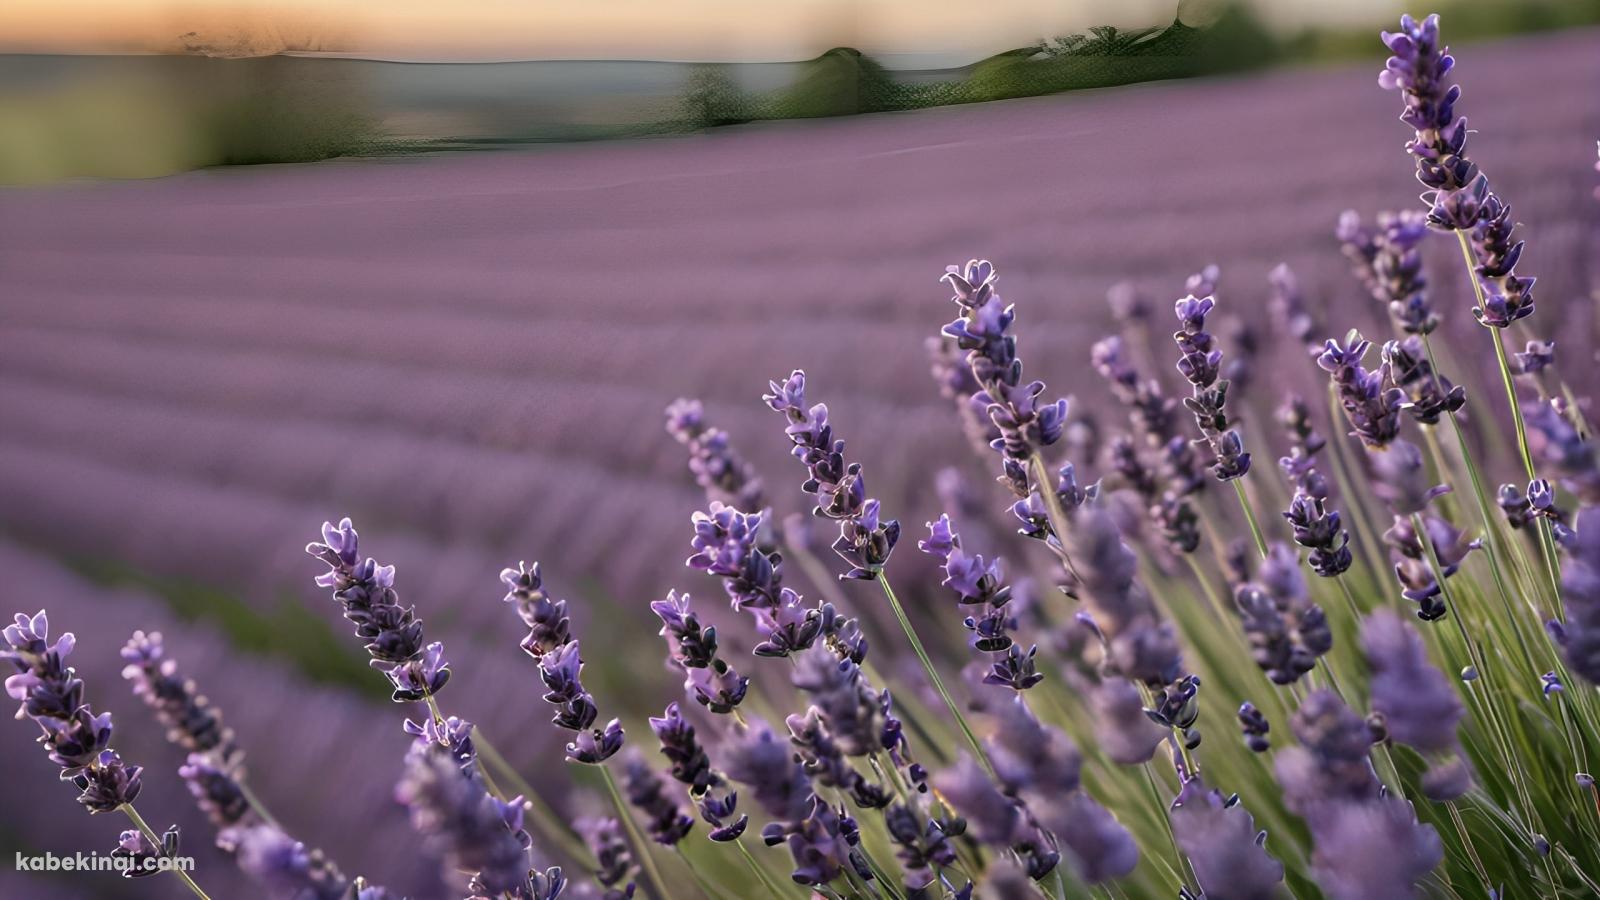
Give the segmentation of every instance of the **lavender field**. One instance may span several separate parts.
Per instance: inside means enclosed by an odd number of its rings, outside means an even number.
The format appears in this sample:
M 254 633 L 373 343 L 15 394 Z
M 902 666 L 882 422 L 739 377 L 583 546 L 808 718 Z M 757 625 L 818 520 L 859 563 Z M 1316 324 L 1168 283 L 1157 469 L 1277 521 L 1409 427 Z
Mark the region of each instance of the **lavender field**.
M 12 608 L 49 607 L 53 629 L 78 633 L 76 663 L 97 707 L 117 713 L 120 751 L 145 765 L 145 818 L 181 824 L 212 897 L 255 896 L 221 852 L 175 774 L 183 759 L 124 686 L 117 650 L 135 629 L 158 630 L 248 748 L 251 782 L 296 837 L 414 899 L 450 896 L 433 861 L 420 857 L 393 789 L 409 739 L 302 549 L 323 521 L 350 515 L 455 663 L 450 712 L 476 721 L 562 812 L 586 812 L 557 765 L 561 746 L 496 573 L 537 558 L 590 646 L 589 686 L 645 745 L 646 717 L 682 694 L 646 607 L 675 588 L 722 607 L 716 580 L 687 570 L 691 513 L 706 505 L 662 416 L 675 397 L 695 396 L 761 473 L 778 516 L 811 509 L 779 420 L 760 401 L 767 382 L 804 367 L 883 505 L 914 536 L 949 506 L 932 473 L 955 466 L 993 509 L 1005 500 L 930 375 L 925 340 L 952 316 L 943 267 L 975 257 L 996 259 L 1026 338 L 1028 374 L 1075 398 L 1074 415 L 1117 430 L 1126 415 L 1090 362 L 1090 345 L 1121 327 L 1105 297 L 1121 281 L 1152 299 L 1151 343 L 1132 354 L 1176 390 L 1166 310 L 1206 263 L 1220 266 L 1219 311 L 1260 346 L 1234 386 L 1251 410 L 1263 526 L 1287 541 L 1279 510 L 1289 496 L 1270 463 L 1287 448 L 1267 413 L 1291 386 L 1315 398 L 1327 377 L 1270 328 L 1268 271 L 1285 262 L 1297 275 L 1320 338 L 1389 328 L 1333 237 L 1338 214 L 1417 207 L 1396 101 L 1363 65 L 1153 85 L 912 113 L 720 130 L 706 136 L 513 152 L 203 171 L 157 180 L 0 191 L 0 563 Z M 1525 269 L 1539 274 L 1539 333 L 1559 343 L 1564 377 L 1577 395 L 1595 391 L 1600 235 L 1593 143 L 1600 132 L 1600 32 L 1582 31 L 1459 48 L 1475 158 L 1515 206 Z M 23 727 L 0 734 L 0 764 L 14 773 L 0 854 L 110 845 L 118 828 L 80 814 Z M 1446 370 L 1500 411 L 1499 369 L 1470 311 L 1472 292 L 1452 238 L 1425 246 Z M 796 560 L 790 581 L 837 598 L 866 620 L 880 669 L 922 683 L 872 583 L 834 583 Z M 896 557 L 896 586 L 918 624 L 959 658 L 962 636 L 933 563 L 907 542 Z M 0 895 L 35 898 L 177 896 L 173 885 L 6 873 Z M 726 654 L 747 659 L 754 632 L 727 616 Z M 1208 497 L 1229 536 L 1249 534 L 1221 490 Z M 1514 454 L 1500 445 L 1488 481 L 1518 480 Z M 995 521 L 994 548 L 1024 561 L 1031 551 Z M 1076 461 L 1085 482 L 1109 474 L 1095 457 Z M 939 708 L 926 689 L 910 701 Z

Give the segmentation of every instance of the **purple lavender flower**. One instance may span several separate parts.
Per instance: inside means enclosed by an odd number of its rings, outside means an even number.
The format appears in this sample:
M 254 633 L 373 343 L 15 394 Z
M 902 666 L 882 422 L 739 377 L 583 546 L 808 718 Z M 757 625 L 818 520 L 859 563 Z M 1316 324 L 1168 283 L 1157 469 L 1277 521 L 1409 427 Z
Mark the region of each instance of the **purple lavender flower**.
M 636 888 L 633 879 L 638 869 L 620 822 L 609 816 L 578 821 L 578 828 L 597 861 L 596 878 L 604 889 L 604 900 L 625 900 L 632 897 Z
M 1355 212 L 1347 211 L 1341 215 L 1336 233 L 1346 256 L 1352 260 L 1357 277 L 1376 300 L 1384 304 L 1397 328 L 1411 335 L 1427 335 L 1438 327 L 1439 318 L 1433 311 L 1427 295 L 1427 282 L 1419 245 L 1427 233 L 1427 218 L 1416 211 L 1386 212 L 1378 214 L 1376 229 L 1365 228 Z
M 1370 448 L 1384 448 L 1397 437 L 1401 423 L 1400 414 L 1406 394 L 1393 384 L 1386 365 L 1375 371 L 1366 370 L 1361 364 L 1371 344 L 1354 333 L 1344 344 L 1329 338 L 1317 360 L 1319 366 L 1330 374 L 1353 434 Z
M 209 754 L 191 753 L 179 772 L 195 802 L 219 831 L 240 824 L 250 813 L 248 801 L 234 769 L 221 765 Z
M 659 633 L 669 644 L 673 661 L 685 668 L 707 668 L 715 662 L 717 657 L 717 637 L 715 627 L 703 627 L 691 607 L 690 594 L 671 591 L 665 600 L 651 602 L 650 608 L 664 623 Z
M 1251 647 L 1252 657 L 1273 683 L 1282 685 L 1293 684 L 1314 667 L 1316 658 L 1291 630 L 1291 626 L 1273 598 L 1260 585 L 1245 583 L 1237 587 L 1234 596 L 1235 605 L 1240 615 L 1242 627 Z
M 1088 697 L 1089 707 L 1093 714 L 1096 743 L 1113 761 L 1123 765 L 1135 765 L 1150 761 L 1158 747 L 1168 737 L 1168 730 L 1156 724 L 1145 714 L 1137 688 L 1128 680 L 1111 678 L 1101 682 L 1093 688 Z
M 909 891 L 927 891 L 934 883 L 936 878 L 935 869 L 949 868 L 957 861 L 957 852 L 938 822 L 922 814 L 914 805 L 897 803 L 884 810 L 885 827 L 896 846 L 896 854 L 901 863 L 905 885 Z
M 329 566 L 328 572 L 315 578 L 317 585 L 335 590 L 332 597 L 342 605 L 345 617 L 355 625 L 355 634 L 369 642 L 365 645 L 374 666 L 384 673 L 395 689 L 393 697 L 396 702 L 412 702 L 434 696 L 447 682 L 451 674 L 440 643 L 424 645 L 422 621 L 416 617 L 414 607 L 402 607 L 394 587 L 394 566 L 381 566 L 370 557 L 362 561 L 358 554 L 358 534 L 347 517 L 336 526 L 326 521 L 322 527 L 322 541 L 308 544 L 305 551 Z
M 1579 431 L 1553 400 L 1548 403 L 1528 403 L 1524 408 L 1531 452 L 1542 465 L 1553 468 L 1560 474 L 1562 485 L 1573 492 L 1585 505 L 1600 503 L 1600 466 L 1597 462 L 1594 447 Z
M 712 827 L 709 837 L 712 841 L 723 842 L 737 839 L 745 830 L 749 818 L 737 814 L 737 793 L 723 790 L 727 783 L 723 775 L 712 767 L 710 759 L 698 740 L 693 725 L 684 718 L 677 703 L 671 703 L 666 708 L 662 718 L 650 718 L 650 724 L 660 743 L 660 751 L 671 763 L 669 774 L 677 781 L 687 786 L 691 796 L 697 801 L 701 815 Z
M 1268 306 L 1276 330 L 1297 340 L 1311 350 L 1317 347 L 1314 336 L 1317 332 L 1317 325 L 1310 313 L 1300 284 L 1292 270 L 1286 263 L 1281 263 L 1269 272 L 1268 279 L 1270 290 Z
M 793 678 L 794 685 L 809 697 L 846 755 L 860 757 L 889 748 L 884 739 L 887 733 L 883 699 L 871 687 L 859 667 L 848 659 L 841 660 L 820 647 L 799 656 Z
M 780 822 L 796 822 L 808 815 L 812 790 L 805 771 L 796 760 L 787 742 L 778 737 L 770 727 L 758 719 L 751 719 L 750 724 L 729 743 L 724 759 L 724 768 L 728 777 L 749 787 L 756 802 L 770 817 Z
M 1301 745 L 1284 748 L 1277 753 L 1275 762 L 1278 779 L 1283 788 L 1286 805 L 1293 811 L 1311 820 L 1323 805 L 1345 802 L 1368 803 L 1380 797 L 1380 786 L 1368 757 L 1372 739 L 1367 723 L 1330 690 L 1317 690 L 1307 696 L 1291 720 L 1291 729 Z
M 1402 596 L 1418 605 L 1417 616 L 1424 621 L 1432 621 L 1442 618 L 1448 611 L 1444 601 L 1443 587 L 1435 575 L 1432 563 L 1411 519 L 1396 516 L 1393 526 L 1384 533 L 1384 540 L 1393 552 L 1396 576 L 1402 587 Z M 1441 517 L 1429 514 L 1422 517 L 1426 538 L 1441 568 L 1439 573 L 1445 580 L 1456 573 L 1467 554 L 1481 546 L 1478 540 L 1467 540 L 1463 532 Z
M 518 614 L 531 632 L 521 645 L 527 653 L 537 658 L 567 643 L 571 638 L 566 601 L 553 598 L 543 587 L 541 570 L 537 561 L 530 567 L 524 562 L 519 562 L 516 569 L 506 568 L 500 574 L 500 579 L 509 589 L 503 601 L 516 604 Z
M 771 393 L 762 397 L 771 409 L 785 414 L 790 424 L 786 431 L 794 445 L 792 453 L 807 466 L 810 476 L 801 488 L 819 499 L 813 514 L 839 520 L 842 533 L 833 546 L 834 551 L 851 566 L 843 578 L 870 580 L 875 578 L 889 558 L 901 532 L 898 522 L 892 519 L 880 521 L 878 501 L 867 497 L 860 463 L 844 463 L 844 441 L 833 439 L 826 404 L 805 407 L 805 372 L 796 369 L 784 383 L 770 382 Z
M 1238 801 L 1238 794 L 1225 798 L 1220 791 L 1207 789 L 1197 774 L 1187 778 L 1169 813 L 1174 836 L 1192 866 L 1203 896 L 1220 900 L 1269 900 L 1286 896 L 1283 886 L 1284 866 L 1265 851 L 1266 832 L 1256 830 L 1253 818 Z
M 792 742 L 807 773 L 819 784 L 840 790 L 848 794 L 856 805 L 863 808 L 882 808 L 889 803 L 891 796 L 884 788 L 868 780 L 847 762 L 845 752 L 834 738 L 820 709 L 814 706 L 804 715 L 789 715 L 786 720 Z
M 1472 244 L 1478 264 L 1476 274 L 1485 292 L 1484 304 L 1473 310 L 1480 323 L 1490 327 L 1505 328 L 1535 312 L 1532 291 L 1536 277 L 1518 275 L 1514 270 L 1523 250 L 1523 242 L 1514 237 L 1515 220 L 1511 218 L 1511 207 L 1491 191 L 1481 202 L 1476 222 L 1471 231 Z
M 1042 405 L 1039 398 L 1045 387 L 1040 380 L 1022 384 L 1022 364 L 1016 353 L 1016 336 L 1007 333 L 1015 317 L 1014 308 L 1004 305 L 995 287 L 997 276 L 994 265 L 986 260 L 971 260 L 963 267 L 949 266 L 941 280 L 951 285 L 961 316 L 944 327 L 942 333 L 956 340 L 959 348 L 966 351 L 968 366 L 981 389 L 974 401 L 982 404 L 1001 435 L 990 445 L 1009 459 L 1022 462 L 1060 439 L 1067 419 L 1067 400 Z
M 203 695 L 199 694 L 195 682 L 178 676 L 175 660 L 166 658 L 161 633 L 136 631 L 120 654 L 127 664 L 122 671 L 123 678 L 133 683 L 133 690 L 156 714 L 159 721 L 168 728 L 168 739 L 192 752 L 211 753 L 226 761 L 238 755 L 231 729 L 222 724 L 220 715 Z
M 1383 716 L 1390 738 L 1426 754 L 1458 754 L 1457 727 L 1466 712 L 1449 678 L 1431 664 L 1419 635 L 1393 612 L 1381 609 L 1368 616 L 1362 627 L 1363 649 L 1373 677 L 1370 685 L 1372 709 Z M 1437 800 L 1454 799 L 1460 793 L 1450 796 L 1433 796 Z M 1469 771 L 1466 788 L 1471 786 Z
M 319 853 L 294 840 L 272 825 L 258 823 L 230 829 L 219 838 L 219 845 L 230 852 L 241 869 L 271 897 L 298 900 L 342 900 L 350 896 L 350 883 L 334 864 Z
M 1404 899 L 1421 896 L 1415 885 L 1443 861 L 1443 844 L 1432 826 L 1418 823 L 1412 806 L 1403 799 L 1391 796 L 1364 803 L 1343 803 L 1331 805 L 1311 824 L 1316 847 L 1312 862 L 1317 883 L 1331 900 L 1368 900 L 1375 897 Z
M 1247 747 L 1254 753 L 1265 753 L 1271 746 L 1269 738 L 1270 724 L 1266 716 L 1250 702 L 1244 702 L 1237 711 L 1237 719 Z
M 666 787 L 660 776 L 644 759 L 642 754 L 635 748 L 625 758 L 625 788 L 628 801 L 644 815 L 649 833 L 657 843 L 672 847 L 687 836 L 695 823 L 666 792 Z
M 1531 340 L 1526 342 L 1524 351 L 1513 352 L 1514 362 L 1513 371 L 1518 375 L 1534 379 L 1555 365 L 1555 342 Z
M 1387 342 L 1382 349 L 1382 357 L 1391 374 L 1394 384 L 1408 396 L 1402 407 L 1423 425 L 1436 425 L 1444 415 L 1455 413 L 1466 401 L 1465 389 L 1452 383 L 1433 369 L 1420 338 L 1413 335 L 1404 340 Z
M 939 794 L 963 816 L 976 840 L 994 848 L 1012 850 L 1024 864 L 1030 878 L 1038 881 L 1054 869 L 1060 858 L 1060 852 L 1054 849 L 1051 839 L 1025 812 L 1018 802 L 1002 793 L 976 763 L 964 753 L 954 766 L 939 773 L 933 780 Z
M 767 507 L 763 486 L 753 467 L 734 450 L 726 432 L 711 426 L 705 421 L 703 406 L 699 400 L 680 398 L 666 408 L 666 431 L 690 452 L 689 468 L 710 502 L 722 502 L 741 509 L 760 510 Z
M 1242 439 L 1236 430 L 1231 430 L 1227 409 L 1227 397 L 1231 381 L 1220 377 L 1222 355 L 1212 335 L 1206 331 L 1206 318 L 1215 306 L 1215 299 L 1209 295 L 1200 298 L 1192 294 L 1177 301 L 1175 311 L 1180 326 L 1173 336 L 1180 352 L 1177 369 L 1193 386 L 1192 396 L 1184 399 L 1184 404 L 1194 416 L 1203 438 L 1210 447 L 1215 458 L 1211 471 L 1220 480 L 1227 481 L 1242 477 L 1250 468 L 1250 454 L 1243 450 Z
M 42 609 L 31 617 L 19 612 L 2 633 L 8 649 L 0 651 L 0 660 L 9 661 L 17 673 L 6 678 L 6 691 L 11 698 L 21 702 L 17 717 L 30 717 L 42 730 L 39 740 L 61 771 L 61 780 L 73 782 L 81 791 L 77 800 L 91 814 L 117 811 L 133 802 L 141 789 L 141 767 L 126 765 L 110 746 L 112 723 L 111 713 L 96 715 L 83 700 L 83 683 L 65 661 L 77 644 L 72 633 L 65 633 L 53 644 L 48 641 L 48 616 Z
M 1571 671 L 1593 683 L 1600 684 L 1600 507 L 1586 506 L 1577 511 L 1574 530 L 1563 529 L 1560 540 L 1566 558 L 1561 570 L 1561 593 L 1567 615 L 1565 622 L 1552 630 Z
M 1008 687 L 1015 691 L 1026 691 L 1043 680 L 1034 663 L 1037 647 L 1024 651 L 1016 645 L 1010 635 L 1016 624 L 1011 610 L 1007 609 L 1013 589 L 1004 579 L 999 558 L 987 561 L 980 556 L 968 556 L 962 548 L 959 535 L 954 531 L 947 515 L 941 515 L 938 520 L 928 523 L 930 538 L 919 542 L 919 549 L 940 560 L 946 575 L 944 584 L 954 592 L 959 605 L 977 607 L 975 613 L 964 620 L 964 624 L 972 634 L 971 645 L 979 651 L 991 654 L 991 668 L 984 682 Z
M 527 851 L 531 841 L 521 822 L 521 797 L 503 803 L 488 794 L 480 782 L 463 774 L 456 762 L 439 749 L 418 745 L 406 757 L 405 772 L 396 789 L 397 799 L 409 808 L 413 826 L 433 850 L 443 855 L 452 868 L 471 875 L 474 889 L 493 897 L 526 888 L 530 880 Z M 552 870 L 558 881 L 560 870 Z
M 947 336 L 941 335 L 928 338 L 925 343 L 930 360 L 931 372 L 942 396 L 954 405 L 964 434 L 978 454 L 987 454 L 995 441 L 1003 438 L 987 411 L 987 403 L 976 398 L 984 390 L 974 376 L 955 340 Z

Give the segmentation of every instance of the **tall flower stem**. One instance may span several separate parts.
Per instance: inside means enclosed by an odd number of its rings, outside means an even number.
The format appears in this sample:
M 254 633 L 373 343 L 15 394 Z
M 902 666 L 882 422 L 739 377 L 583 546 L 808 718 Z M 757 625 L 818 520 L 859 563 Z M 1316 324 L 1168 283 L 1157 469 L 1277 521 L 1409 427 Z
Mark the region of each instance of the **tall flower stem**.
M 1526 427 L 1501 334 L 1500 329 L 1489 327 L 1503 384 L 1511 411 L 1519 452 L 1529 482 L 1538 479 L 1527 437 Z M 1541 517 L 1538 523 L 1539 542 L 1551 593 L 1553 606 L 1559 615 L 1560 600 L 1559 579 L 1559 564 L 1554 560 L 1553 535 L 1547 520 Z M 1466 232 L 1458 229 L 1456 233 L 1476 302 L 1481 309 L 1484 302 L 1483 290 L 1476 273 L 1476 260 Z
M 732 843 L 736 846 L 747 865 L 756 875 L 770 894 L 775 898 L 787 897 L 789 893 L 781 889 L 773 882 L 769 873 L 755 859 L 744 844 L 742 839 L 735 839 Z
M 978 761 L 990 776 L 994 776 L 993 766 L 987 754 L 964 716 L 946 688 L 887 578 L 881 571 L 875 575 L 907 639 L 934 687 L 963 733 Z
M 596 767 L 601 771 L 603 780 L 623 824 L 635 848 L 646 878 L 650 883 L 650 895 L 661 900 L 666 900 L 671 896 L 663 889 L 666 883 L 661 876 L 651 852 L 650 844 L 646 842 L 632 818 L 628 805 L 624 800 L 607 766 L 602 764 Z
M 144 836 L 149 840 L 154 847 L 160 848 L 162 844 L 161 838 L 157 835 L 139 814 L 130 802 L 120 807 Z M 195 895 L 203 900 L 210 900 L 209 896 L 205 893 L 184 869 L 175 865 L 171 869 Z
M 1255 516 L 1242 482 L 1242 478 L 1235 478 L 1231 480 L 1241 507 L 1248 522 L 1257 549 L 1262 559 L 1266 559 L 1270 553 L 1262 531 Z

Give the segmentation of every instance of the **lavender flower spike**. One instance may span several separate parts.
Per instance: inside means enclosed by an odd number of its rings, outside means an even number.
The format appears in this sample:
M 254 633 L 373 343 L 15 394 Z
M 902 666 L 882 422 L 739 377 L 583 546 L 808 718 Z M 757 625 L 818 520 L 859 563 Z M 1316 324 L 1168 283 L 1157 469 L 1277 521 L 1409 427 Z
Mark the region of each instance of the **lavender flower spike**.
M 689 468 L 710 501 L 726 503 L 741 509 L 760 510 L 767 507 L 763 485 L 752 466 L 733 449 L 727 433 L 705 422 L 703 406 L 699 400 L 679 399 L 666 408 L 666 431 L 690 452 Z
M 603 728 L 591 728 L 598 715 L 598 710 L 592 697 L 581 683 L 582 658 L 578 641 L 574 640 L 540 657 L 538 662 L 540 674 L 548 690 L 543 698 L 558 709 L 551 721 L 558 726 L 576 733 L 575 739 L 566 747 L 568 761 L 587 764 L 600 764 L 615 754 L 623 747 L 624 733 L 618 720 L 613 719 Z
M 315 578 L 317 585 L 334 589 L 333 598 L 343 606 L 345 618 L 354 623 L 356 635 L 368 641 L 366 645 L 372 664 L 387 676 L 394 688 L 393 699 L 397 702 L 419 701 L 436 695 L 450 678 L 449 664 L 444 660 L 442 643 L 423 644 L 423 626 L 413 607 L 401 606 L 394 585 L 394 566 L 382 566 L 369 557 L 362 561 L 358 554 L 358 535 L 348 517 L 335 526 L 325 521 L 322 528 L 323 541 L 307 544 L 306 552 L 329 566 L 329 571 Z
M 786 431 L 793 444 L 792 453 L 808 467 L 809 476 L 802 489 L 817 496 L 814 514 L 840 521 L 841 534 L 833 546 L 834 551 L 852 567 L 841 577 L 848 579 L 872 580 L 882 570 L 899 538 L 900 525 L 893 519 L 880 521 L 878 501 L 867 497 L 860 464 L 844 462 L 844 442 L 833 438 L 826 405 L 805 406 L 806 375 L 802 370 L 795 370 L 785 382 L 769 382 L 771 393 L 762 396 L 769 407 L 785 414 L 790 424 Z
M 990 671 L 984 678 L 984 683 L 1004 686 L 1020 692 L 1032 688 L 1044 679 L 1033 662 L 1037 650 L 1036 646 L 1023 651 L 1009 635 L 1016 625 L 1014 613 L 1008 606 L 1013 588 L 1003 579 L 1000 558 L 986 561 L 980 556 L 968 556 L 962 549 L 959 535 L 955 533 L 946 514 L 929 524 L 930 538 L 919 542 L 920 549 L 941 561 L 946 575 L 943 583 L 955 593 L 958 605 L 974 607 L 974 614 L 965 618 L 964 625 L 972 634 L 971 643 L 974 649 L 991 655 Z
M 1222 482 L 1240 478 L 1249 471 L 1251 457 L 1243 448 L 1242 440 L 1237 431 L 1231 429 L 1227 409 L 1227 399 L 1230 380 L 1219 377 L 1222 354 L 1216 347 L 1214 337 L 1205 330 L 1206 317 L 1216 305 L 1213 297 L 1198 298 L 1192 294 L 1175 302 L 1175 312 L 1180 326 L 1173 336 L 1180 352 L 1177 369 L 1192 384 L 1192 396 L 1184 399 L 1214 457 L 1213 474 Z
M 1391 611 L 1380 608 L 1362 624 L 1363 647 L 1372 675 L 1371 687 L 1372 709 L 1384 717 L 1389 737 L 1429 755 L 1460 756 L 1456 730 L 1466 711 L 1450 680 L 1429 661 L 1421 639 L 1414 629 Z M 1431 800 L 1452 800 L 1471 787 L 1470 768 L 1466 779 L 1430 777 L 1453 772 L 1450 760 L 1441 767 L 1432 767 L 1423 782 Z
M 1256 831 L 1253 816 L 1241 805 L 1237 794 L 1224 798 L 1220 791 L 1207 789 L 1198 775 L 1187 777 L 1169 813 L 1174 836 L 1193 868 L 1201 890 L 1199 896 L 1221 900 L 1270 900 L 1287 896 L 1283 885 L 1284 865 L 1265 851 L 1266 831 Z
M 168 738 L 191 752 L 208 753 L 223 761 L 233 762 L 240 755 L 231 730 L 222 723 L 220 715 L 203 695 L 199 694 L 195 683 L 178 675 L 175 661 L 167 657 L 160 632 L 136 631 L 120 652 L 127 664 L 122 671 L 123 678 L 132 682 L 134 691 L 156 714 L 160 722 L 168 728 Z
M 1571 671 L 1595 684 L 1600 684 L 1600 507 L 1585 506 L 1577 512 L 1573 530 L 1563 530 L 1561 541 L 1566 558 L 1561 571 L 1562 596 L 1567 614 L 1565 624 L 1553 630 Z
M 84 685 L 66 661 L 76 644 L 75 637 L 67 632 L 52 644 L 48 639 L 48 618 L 44 609 L 31 616 L 16 613 L 14 623 L 3 628 L 6 649 L 0 650 L 0 660 L 9 661 L 16 672 L 5 680 L 7 695 L 21 703 L 17 718 L 30 717 L 42 732 L 38 739 L 60 770 L 60 780 L 73 782 L 80 791 L 77 801 L 91 814 L 114 812 L 131 804 L 140 793 L 142 768 L 127 765 L 110 746 L 113 720 L 109 712 L 98 715 L 83 701 Z

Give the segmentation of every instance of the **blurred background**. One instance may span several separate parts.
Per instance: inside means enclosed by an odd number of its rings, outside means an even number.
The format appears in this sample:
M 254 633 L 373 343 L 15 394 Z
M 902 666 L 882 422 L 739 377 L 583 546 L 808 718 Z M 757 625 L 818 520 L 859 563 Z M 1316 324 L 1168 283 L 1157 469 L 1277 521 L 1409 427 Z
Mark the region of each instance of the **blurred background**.
M 1266 322 L 1268 270 L 1289 262 L 1329 336 L 1380 321 L 1331 236 L 1339 211 L 1407 208 L 1418 194 L 1395 98 L 1376 87 L 1383 28 L 1401 4 L 992 2 L 971 11 L 899 0 L 733 2 L 558 4 L 498 2 L 167 3 L 156 0 L 12 0 L 0 7 L 0 489 L 0 564 L 10 611 L 49 607 L 55 631 L 74 630 L 91 703 L 116 712 L 122 753 L 147 767 L 141 811 L 157 828 L 178 821 L 212 896 L 250 896 L 177 779 L 180 758 L 119 676 L 117 649 L 135 628 L 163 630 L 172 654 L 222 709 L 250 754 L 252 782 L 295 836 L 414 898 L 443 896 L 436 865 L 407 851 L 415 842 L 391 791 L 408 736 L 302 549 L 323 520 L 349 515 L 455 663 L 449 711 L 474 719 L 569 812 L 558 741 L 496 573 L 519 560 L 542 560 L 549 585 L 572 600 L 585 643 L 608 648 L 587 676 L 605 711 L 647 736 L 644 718 L 678 695 L 645 604 L 679 588 L 721 607 L 719 586 L 682 566 L 699 495 L 661 413 L 677 396 L 695 397 L 761 471 L 779 515 L 808 509 L 779 419 L 759 402 L 767 380 L 804 366 L 886 509 L 915 534 L 939 506 L 934 472 L 964 466 L 981 492 L 987 481 L 930 376 L 923 342 L 954 314 L 938 275 L 972 255 L 995 259 L 1019 319 L 1028 371 L 1077 398 L 1080 417 L 1120 424 L 1088 362 L 1088 346 L 1114 327 L 1105 293 L 1126 279 L 1153 300 L 1157 342 L 1186 276 L 1212 261 L 1222 266 L 1221 304 L 1243 324 Z M 1600 122 L 1600 2 L 1441 2 L 1479 160 L 1526 224 L 1527 255 L 1567 361 L 1593 361 L 1600 226 L 1593 162 Z M 110 847 L 119 825 L 84 818 L 20 723 L 0 733 L 0 758 L 11 777 L 0 854 Z M 0 896 L 143 898 L 167 889 L 101 877 L 0 874 Z M 1469 290 L 1445 245 L 1435 249 L 1435 304 L 1470 335 Z M 1311 366 L 1264 335 L 1254 391 L 1268 401 Z M 943 602 L 918 553 L 897 554 L 908 601 L 932 622 Z M 873 594 L 843 586 L 871 623 Z M 1583 390 L 1593 368 L 1570 363 Z

